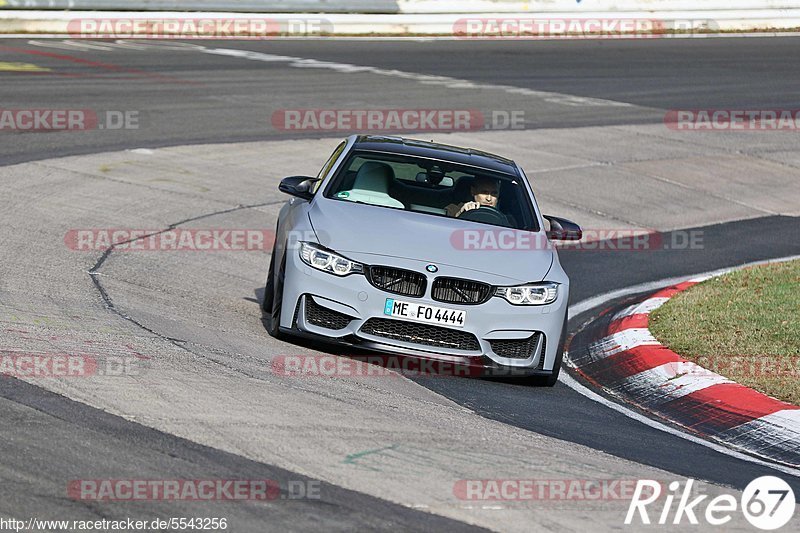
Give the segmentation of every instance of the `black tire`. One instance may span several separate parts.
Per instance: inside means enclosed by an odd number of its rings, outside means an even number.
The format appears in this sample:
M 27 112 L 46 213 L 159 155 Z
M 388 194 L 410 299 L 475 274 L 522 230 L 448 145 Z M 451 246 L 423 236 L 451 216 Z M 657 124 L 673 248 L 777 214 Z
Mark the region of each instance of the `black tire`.
M 550 375 L 542 376 L 536 376 L 532 377 L 531 382 L 532 385 L 542 387 L 553 387 L 557 383 L 563 360 L 564 344 L 565 346 L 567 331 L 567 323 L 566 312 L 565 317 L 554 364 L 553 369 Z
M 276 251 L 274 246 L 262 303 L 262 309 L 266 316 L 266 325 L 268 333 L 275 338 L 279 339 L 284 337 L 279 328 L 281 318 L 283 289 L 285 276 L 286 256 L 284 255 L 276 275 L 274 267 L 276 256 Z
M 261 306 L 263 313 L 267 315 L 271 313 L 272 309 L 272 304 L 274 297 L 274 273 L 275 253 L 275 249 L 273 248 L 265 285 Z

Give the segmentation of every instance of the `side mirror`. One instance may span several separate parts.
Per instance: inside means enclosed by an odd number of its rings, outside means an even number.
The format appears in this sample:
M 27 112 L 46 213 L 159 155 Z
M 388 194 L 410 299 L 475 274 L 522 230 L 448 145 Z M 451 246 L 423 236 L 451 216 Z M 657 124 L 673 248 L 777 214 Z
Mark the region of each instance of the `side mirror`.
M 284 178 L 279 185 L 279 191 L 310 201 L 313 197 L 312 188 L 320 179 L 306 176 L 294 176 Z
M 546 232 L 547 237 L 552 240 L 576 241 L 582 239 L 582 232 L 581 227 L 569 220 L 553 216 L 543 215 L 543 217 L 549 221 L 551 229 Z

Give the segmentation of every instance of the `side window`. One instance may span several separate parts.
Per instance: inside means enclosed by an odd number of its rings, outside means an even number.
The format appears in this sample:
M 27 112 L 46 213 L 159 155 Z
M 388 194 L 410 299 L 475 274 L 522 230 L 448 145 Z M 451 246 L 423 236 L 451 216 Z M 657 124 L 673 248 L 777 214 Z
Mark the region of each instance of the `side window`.
M 317 182 L 311 192 L 315 193 L 321 184 L 324 177 L 328 174 L 332 167 L 343 151 L 346 145 L 346 141 L 341 142 L 334 151 L 329 159 L 324 165 L 317 176 L 320 181 Z

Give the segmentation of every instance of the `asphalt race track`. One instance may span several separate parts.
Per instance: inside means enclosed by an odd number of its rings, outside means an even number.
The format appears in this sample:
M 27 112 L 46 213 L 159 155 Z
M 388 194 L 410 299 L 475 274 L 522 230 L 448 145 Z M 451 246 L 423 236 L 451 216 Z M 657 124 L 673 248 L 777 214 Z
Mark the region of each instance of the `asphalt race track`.
M 11 135 L 0 147 L 0 158 L 8 163 L 96 151 L 195 143 L 235 142 L 288 137 L 268 126 L 273 110 L 311 106 L 322 108 L 356 102 L 362 106 L 406 108 L 418 106 L 490 109 L 525 109 L 527 128 L 565 127 L 662 122 L 664 109 L 761 106 L 765 108 L 791 108 L 795 105 L 800 63 L 794 39 L 751 39 L 743 46 L 727 39 L 622 41 L 518 42 L 412 41 L 390 42 L 316 41 L 269 42 L 245 41 L 165 43 L 163 50 L 146 41 L 140 48 L 89 47 L 39 39 L 34 47 L 25 40 L 4 40 L 2 46 L 3 61 L 31 63 L 53 69 L 51 74 L 4 73 L 2 92 L 4 106 L 11 108 L 37 102 L 104 109 L 141 110 L 143 127 L 122 137 L 99 132 L 54 141 L 45 136 L 35 143 Z M 433 86 L 411 91 L 391 77 L 354 75 L 343 76 L 323 70 L 306 71 L 278 62 L 256 65 L 222 56 L 186 53 L 186 47 L 196 45 L 217 48 L 251 50 L 265 53 L 362 65 L 630 103 L 636 107 L 561 107 L 538 101 L 469 90 L 456 99 Z
M 659 230 L 664 243 L 702 234 L 702 246 L 692 249 L 562 251 L 560 258 L 572 281 L 571 303 L 635 285 L 800 253 L 800 156 L 796 132 L 710 133 L 699 141 L 665 130 L 664 115 L 670 109 L 796 109 L 800 70 L 797 38 L 524 42 L 299 40 L 285 41 L 124 42 L 0 39 L 0 108 L 93 109 L 97 114 L 135 112 L 137 128 L 50 132 L 0 130 L 0 352 L 134 354 L 148 362 L 142 373 L 88 380 L 0 378 L 0 431 L 4 445 L 0 462 L 0 511 L 3 516 L 83 519 L 227 516 L 231 531 L 298 530 L 528 530 L 535 526 L 574 532 L 592 521 L 603 530 L 621 528 L 627 502 L 594 506 L 573 503 L 493 506 L 456 499 L 452 487 L 458 480 L 499 478 L 590 479 L 698 479 L 717 490 L 741 491 L 754 477 L 782 476 L 800 499 L 800 475 L 744 460 L 645 425 L 584 396 L 562 383 L 549 390 L 509 382 L 451 378 L 285 379 L 270 370 L 274 356 L 329 351 L 302 341 L 281 342 L 266 335 L 259 308 L 268 253 L 79 253 L 64 247 L 64 233 L 76 228 L 272 228 L 284 196 L 276 190 L 279 178 L 292 174 L 315 174 L 343 133 L 276 128 L 271 118 L 285 109 L 478 109 L 487 117 L 495 110 L 523 112 L 522 129 L 452 133 L 452 141 L 541 162 L 541 175 L 523 162 L 543 205 L 586 226 Z M 268 479 L 280 482 L 282 497 L 270 502 L 87 501 L 68 497 L 67 483 L 81 479 Z M 292 498 L 287 485 L 318 479 L 320 498 Z M 620 174 L 611 184 L 570 182 L 576 172 Z M 660 178 L 674 160 L 693 172 L 686 181 Z M 599 307 L 571 318 L 571 332 L 599 311 Z M 449 136 L 427 132 L 417 136 L 450 140 Z

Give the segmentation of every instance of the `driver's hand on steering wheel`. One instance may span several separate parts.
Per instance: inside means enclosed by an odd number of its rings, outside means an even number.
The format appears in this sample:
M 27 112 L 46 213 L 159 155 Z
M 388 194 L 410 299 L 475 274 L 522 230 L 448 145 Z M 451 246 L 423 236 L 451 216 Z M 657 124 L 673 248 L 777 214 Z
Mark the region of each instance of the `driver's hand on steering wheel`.
M 466 202 L 460 209 L 456 215 L 456 217 L 460 216 L 463 213 L 467 211 L 480 208 L 481 204 L 479 202 L 473 201 L 471 202 Z

